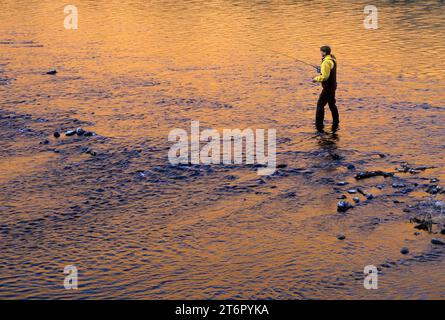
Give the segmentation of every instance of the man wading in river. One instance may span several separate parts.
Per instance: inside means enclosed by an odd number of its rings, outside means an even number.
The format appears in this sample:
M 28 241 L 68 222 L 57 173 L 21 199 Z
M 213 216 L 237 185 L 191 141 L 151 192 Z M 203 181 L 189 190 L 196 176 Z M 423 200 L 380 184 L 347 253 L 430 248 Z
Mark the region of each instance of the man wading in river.
M 320 75 L 316 76 L 313 80 L 313 82 L 320 82 L 323 88 L 317 104 L 316 117 L 316 124 L 317 130 L 322 131 L 324 126 L 324 110 L 327 103 L 332 113 L 333 125 L 332 127 L 334 132 L 338 128 L 339 120 L 339 116 L 335 97 L 337 86 L 336 75 L 337 77 L 337 63 L 334 55 L 331 55 L 331 48 L 328 46 L 322 46 L 320 50 L 322 58 L 321 69 Z

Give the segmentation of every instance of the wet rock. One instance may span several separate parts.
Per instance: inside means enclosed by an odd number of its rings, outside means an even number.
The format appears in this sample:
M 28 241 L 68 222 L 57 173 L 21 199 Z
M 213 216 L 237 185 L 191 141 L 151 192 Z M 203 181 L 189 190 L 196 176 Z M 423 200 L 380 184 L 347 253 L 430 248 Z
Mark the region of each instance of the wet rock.
M 84 134 L 84 136 L 88 136 L 87 137 L 91 136 L 95 136 L 97 134 L 94 132 L 90 131 L 86 131 Z
M 348 184 L 348 182 L 342 181 L 339 182 L 338 181 L 336 185 L 339 186 L 344 186 Z
M 359 180 L 373 177 L 380 176 L 387 177 L 391 177 L 395 174 L 382 171 L 365 171 L 363 172 L 359 172 L 355 177 L 355 179 Z
M 338 199 L 345 199 L 348 197 L 346 195 L 342 195 L 338 197 L 336 198 Z
M 445 241 L 442 240 L 437 238 L 433 238 L 432 240 L 431 238 L 431 243 L 437 245 L 445 245 Z
M 65 135 L 68 136 L 72 136 L 76 134 L 76 131 L 74 130 L 69 130 L 65 132 Z
M 354 197 L 353 200 L 355 203 L 359 203 L 360 202 L 360 198 L 356 197 Z
M 337 207 L 337 211 L 340 212 L 345 212 L 353 207 L 349 202 L 345 201 L 340 201 L 339 203 L 338 201 Z
M 379 188 L 377 189 L 382 190 L 384 187 L 384 185 L 377 185 L 376 188 Z
M 85 134 L 85 130 L 79 127 L 79 128 L 76 129 L 76 134 L 79 136 L 81 136 Z
M 444 207 L 444 203 L 441 201 L 434 201 L 433 206 L 437 209 L 442 209 Z
M 41 144 L 46 145 L 50 143 L 50 141 L 46 139 L 42 141 L 38 144 Z
M 54 75 L 57 74 L 57 70 L 55 69 L 51 69 L 47 71 L 46 74 L 50 75 Z
M 432 223 L 431 221 L 423 220 L 418 219 L 414 218 L 413 221 L 419 224 L 413 227 L 419 230 L 429 231 L 429 233 L 432 229 Z
M 355 165 L 351 164 L 348 164 L 347 167 L 347 169 L 352 170 L 356 168 Z
M 57 131 L 56 130 L 53 134 L 53 135 L 55 138 L 59 138 L 60 137 L 60 133 Z
M 400 253 L 403 254 L 404 254 L 404 255 L 409 253 L 409 249 L 407 247 L 403 247 L 402 249 L 401 247 Z
M 435 178 L 434 178 L 429 181 L 432 183 L 436 183 L 440 181 L 439 179 Z
M 91 149 L 90 149 L 86 151 L 86 153 L 91 155 L 92 156 L 96 156 L 97 154 L 97 152 Z
M 357 192 L 357 190 L 355 189 L 352 189 L 348 190 L 348 193 L 352 194 L 356 194 Z
M 414 235 L 418 236 L 422 234 L 419 232 L 414 232 Z
M 296 192 L 289 192 L 284 195 L 287 199 L 288 198 L 296 197 Z
M 346 236 L 343 234 L 338 234 L 337 237 L 338 240 L 342 240 L 346 239 Z
M 369 200 L 373 199 L 374 198 L 373 194 L 366 194 L 366 198 Z
M 392 187 L 395 188 L 403 188 L 407 186 L 403 183 L 399 182 L 396 182 L 392 184 Z
M 426 192 L 432 194 L 436 194 L 440 192 L 441 192 L 442 188 L 440 186 L 434 185 L 432 185 L 427 188 Z

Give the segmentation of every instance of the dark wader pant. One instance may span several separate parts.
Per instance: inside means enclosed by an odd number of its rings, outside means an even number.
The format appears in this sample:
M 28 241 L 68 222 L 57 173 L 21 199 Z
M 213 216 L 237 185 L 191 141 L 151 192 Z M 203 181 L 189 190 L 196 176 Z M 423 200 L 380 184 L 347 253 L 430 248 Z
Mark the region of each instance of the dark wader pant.
M 316 124 L 317 128 L 323 128 L 324 117 L 325 113 L 325 108 L 326 104 L 328 104 L 331 112 L 334 126 L 338 125 L 339 121 L 339 114 L 337 109 L 335 96 L 336 92 L 336 87 L 327 87 L 322 89 L 317 105 L 316 116 Z

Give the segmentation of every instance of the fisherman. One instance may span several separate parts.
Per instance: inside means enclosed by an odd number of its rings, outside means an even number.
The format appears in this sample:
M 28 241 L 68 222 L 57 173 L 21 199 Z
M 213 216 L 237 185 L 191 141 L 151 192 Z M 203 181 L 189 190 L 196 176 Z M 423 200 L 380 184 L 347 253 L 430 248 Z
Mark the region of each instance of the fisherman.
M 339 115 L 335 98 L 337 86 L 337 64 L 335 56 L 331 54 L 331 48 L 328 46 L 322 46 L 320 49 L 322 60 L 320 68 L 320 75 L 316 76 L 313 80 L 314 83 L 319 82 L 322 84 L 322 90 L 317 104 L 316 117 L 316 129 L 323 132 L 324 124 L 325 105 L 328 104 L 332 115 L 333 123 L 332 127 L 334 132 L 338 128 L 339 120 Z

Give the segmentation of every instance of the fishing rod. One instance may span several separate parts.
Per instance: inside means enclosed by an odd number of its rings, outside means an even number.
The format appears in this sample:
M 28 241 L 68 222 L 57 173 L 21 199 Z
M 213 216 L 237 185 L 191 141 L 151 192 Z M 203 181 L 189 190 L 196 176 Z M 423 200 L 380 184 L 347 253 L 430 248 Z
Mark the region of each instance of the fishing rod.
M 278 54 L 282 56 L 284 56 L 293 60 L 300 63 L 304 64 L 313 68 L 317 70 L 318 73 L 319 71 L 319 67 L 304 61 L 296 58 L 290 55 L 268 48 L 257 45 L 244 40 L 241 42 L 243 42 L 252 46 Z

